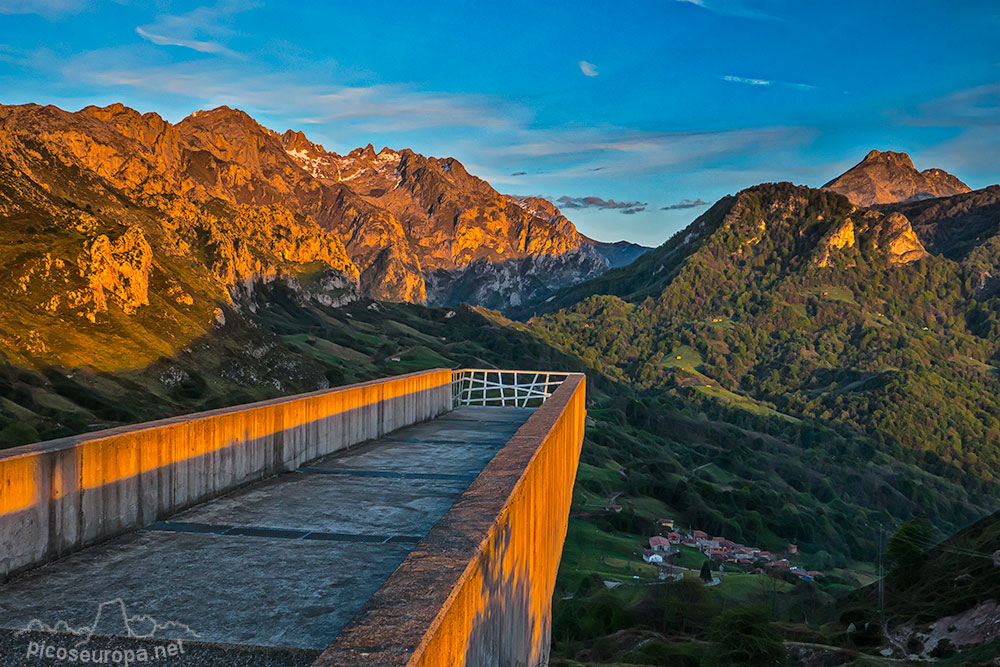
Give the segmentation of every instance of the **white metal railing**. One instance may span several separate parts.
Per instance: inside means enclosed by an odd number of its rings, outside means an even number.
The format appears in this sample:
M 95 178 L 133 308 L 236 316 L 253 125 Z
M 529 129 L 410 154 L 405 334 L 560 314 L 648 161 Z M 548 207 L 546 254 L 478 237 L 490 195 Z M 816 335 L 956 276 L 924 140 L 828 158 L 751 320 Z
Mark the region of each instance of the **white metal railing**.
M 570 374 L 565 372 L 483 369 L 461 369 L 452 371 L 452 385 L 453 407 L 464 406 L 509 407 L 527 407 L 532 408 L 540 406 Z

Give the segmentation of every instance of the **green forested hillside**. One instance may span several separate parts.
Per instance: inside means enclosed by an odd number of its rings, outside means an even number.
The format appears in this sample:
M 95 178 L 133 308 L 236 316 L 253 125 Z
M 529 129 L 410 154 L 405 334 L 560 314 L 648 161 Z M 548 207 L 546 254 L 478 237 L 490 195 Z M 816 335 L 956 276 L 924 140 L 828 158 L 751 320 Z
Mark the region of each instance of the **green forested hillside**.
M 919 514 L 930 516 L 930 539 L 939 540 L 996 509 L 1000 503 L 1000 328 L 1000 303 L 982 267 L 990 265 L 992 236 L 962 261 L 927 251 L 906 219 L 891 211 L 858 210 L 837 194 L 784 184 L 767 184 L 723 200 L 668 242 L 626 267 L 560 293 L 553 301 L 559 308 L 533 318 L 528 326 L 538 337 L 626 387 L 633 397 L 597 406 L 586 446 L 557 601 L 556 647 L 565 664 L 713 664 L 711 618 L 734 605 L 767 603 L 768 614 L 783 625 L 790 653 L 826 655 L 824 664 L 876 664 L 864 655 L 879 649 L 879 633 L 844 639 L 849 619 L 834 603 L 873 572 L 881 525 L 890 529 Z M 798 543 L 809 565 L 828 575 L 814 583 L 729 579 L 716 588 L 682 587 L 679 583 L 643 584 L 651 575 L 635 565 L 649 535 L 657 532 L 654 514 L 773 550 L 790 540 Z M 907 594 L 909 600 L 949 598 L 950 580 L 938 579 Z M 602 500 L 619 491 L 620 514 L 599 511 Z M 874 607 L 862 596 L 853 608 L 857 619 L 870 619 Z
M 840 195 L 781 184 L 754 187 L 731 201 L 721 225 L 715 208 L 677 237 L 627 269 L 635 272 L 632 292 L 611 296 L 596 294 L 558 312 L 535 318 L 532 329 L 550 344 L 585 359 L 613 377 L 646 391 L 674 390 L 698 400 L 719 399 L 733 406 L 752 401 L 797 418 L 808 417 L 830 426 L 861 447 L 909 459 L 937 477 L 961 481 L 969 492 L 986 500 L 1000 476 L 1000 378 L 997 374 L 1000 300 L 982 286 L 971 268 L 942 256 L 928 255 L 906 263 L 892 261 L 881 218 L 873 221 L 853 246 L 835 247 L 831 240 L 846 223 L 862 216 Z M 676 249 L 691 234 L 701 234 L 701 247 L 681 255 Z M 911 488 L 916 500 L 924 491 Z

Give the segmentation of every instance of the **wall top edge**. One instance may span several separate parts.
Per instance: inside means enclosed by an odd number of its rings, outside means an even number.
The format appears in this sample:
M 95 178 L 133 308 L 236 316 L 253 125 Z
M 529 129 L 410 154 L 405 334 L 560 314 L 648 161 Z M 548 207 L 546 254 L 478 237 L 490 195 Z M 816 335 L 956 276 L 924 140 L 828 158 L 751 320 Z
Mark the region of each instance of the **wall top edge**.
M 178 424 L 214 418 L 219 416 L 284 404 L 339 393 L 346 393 L 367 387 L 408 379 L 442 373 L 452 373 L 452 369 L 436 368 L 403 374 L 309 392 L 267 399 L 257 402 L 174 416 L 157 420 L 125 425 L 112 428 L 14 447 L 0 450 L 0 463 L 6 460 L 70 449 L 82 443 L 167 427 Z M 441 387 L 450 383 L 450 376 L 448 381 L 442 382 Z

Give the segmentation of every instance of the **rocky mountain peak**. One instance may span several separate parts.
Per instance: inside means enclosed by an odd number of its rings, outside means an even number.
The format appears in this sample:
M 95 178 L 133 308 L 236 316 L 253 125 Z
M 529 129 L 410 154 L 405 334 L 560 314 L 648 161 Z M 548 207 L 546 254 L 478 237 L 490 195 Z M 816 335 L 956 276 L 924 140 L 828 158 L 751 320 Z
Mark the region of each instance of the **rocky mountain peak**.
M 136 110 L 130 108 L 121 103 L 114 103 L 104 107 L 99 107 L 94 105 L 90 105 L 80 110 L 81 115 L 88 116 L 105 122 L 114 120 L 120 118 L 138 119 L 143 116 Z M 155 113 L 150 115 L 160 118 Z
M 353 157 L 357 159 L 361 159 L 370 161 L 376 159 L 376 153 L 372 144 L 370 143 L 363 148 L 358 148 L 351 151 L 348 155 L 349 157 Z
M 288 129 L 280 137 L 281 142 L 286 151 L 290 152 L 295 151 L 303 151 L 309 153 L 321 154 L 326 152 L 322 145 L 311 142 L 302 131 L 297 131 Z
M 525 196 L 505 195 L 507 199 L 539 218 L 552 222 L 558 217 L 562 217 L 561 213 L 552 202 L 542 197 L 532 196 Z
M 192 113 L 180 122 L 191 119 L 209 120 L 207 119 L 221 120 L 226 119 L 231 120 L 235 120 L 243 122 L 250 121 L 256 124 L 252 117 L 243 110 L 225 105 L 220 106 L 207 110 L 198 110 Z
M 884 151 L 880 151 L 877 149 L 873 149 L 866 155 L 861 164 L 868 163 L 879 163 L 896 166 L 904 168 L 915 169 L 911 158 L 906 152 Z
M 902 152 L 871 150 L 862 161 L 846 172 L 822 186 L 846 196 L 857 206 L 868 206 L 943 197 L 970 191 L 967 185 L 954 176 L 941 169 L 933 168 L 920 172 L 915 167 L 909 155 Z
M 178 132 L 194 147 L 225 153 L 230 160 L 237 153 L 247 156 L 266 147 L 284 152 L 281 146 L 279 135 L 264 127 L 243 111 L 225 106 L 221 106 L 211 110 L 196 112 L 185 118 L 175 126 Z

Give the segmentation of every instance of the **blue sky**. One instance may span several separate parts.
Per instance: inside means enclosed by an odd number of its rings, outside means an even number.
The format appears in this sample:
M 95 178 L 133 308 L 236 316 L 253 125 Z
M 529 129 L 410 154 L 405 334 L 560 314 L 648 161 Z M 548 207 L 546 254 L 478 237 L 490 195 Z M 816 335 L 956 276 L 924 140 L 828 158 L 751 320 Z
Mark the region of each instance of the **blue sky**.
M 702 204 L 759 182 L 784 179 L 817 187 L 860 160 L 872 148 L 909 151 L 919 169 L 940 166 L 978 188 L 1000 181 L 1000 6 L 995 2 L 878 1 L 823 3 L 775 0 L 659 0 L 652 2 L 309 2 L 97 2 L 82 0 L 0 0 L 0 103 L 50 103 L 71 110 L 118 101 L 176 122 L 194 110 L 225 104 L 242 108 L 273 130 L 298 129 L 337 153 L 368 143 L 457 158 L 502 192 L 562 199 L 565 212 L 583 232 L 602 240 L 627 239 L 656 246 L 706 209 Z

